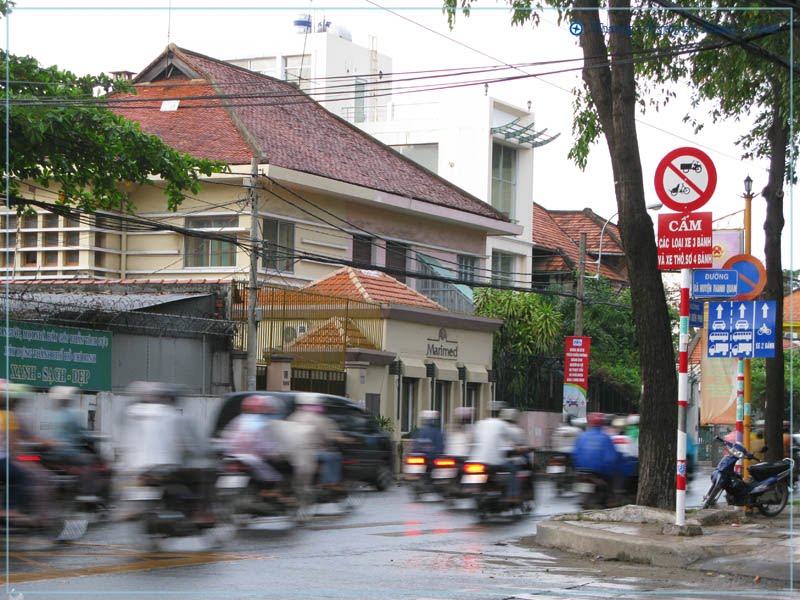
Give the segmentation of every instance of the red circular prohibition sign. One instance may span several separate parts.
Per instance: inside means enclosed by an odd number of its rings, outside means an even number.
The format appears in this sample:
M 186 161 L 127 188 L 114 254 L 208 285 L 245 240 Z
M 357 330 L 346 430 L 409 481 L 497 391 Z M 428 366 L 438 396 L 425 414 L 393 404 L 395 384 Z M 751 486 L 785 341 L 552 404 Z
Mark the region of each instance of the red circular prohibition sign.
M 682 147 L 669 152 L 659 163 L 655 172 L 654 181 L 656 193 L 664 205 L 678 212 L 690 212 L 699 208 L 708 202 L 715 190 L 717 181 L 717 175 L 715 167 L 711 159 L 705 152 L 693 147 Z M 686 201 L 680 202 L 685 197 Z

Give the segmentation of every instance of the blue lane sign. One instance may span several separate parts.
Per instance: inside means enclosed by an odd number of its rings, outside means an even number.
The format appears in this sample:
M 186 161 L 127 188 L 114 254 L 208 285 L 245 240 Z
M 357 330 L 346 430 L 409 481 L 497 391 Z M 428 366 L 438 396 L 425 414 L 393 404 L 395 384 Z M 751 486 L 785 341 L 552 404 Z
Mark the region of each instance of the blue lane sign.
M 705 298 L 709 299 L 714 298 L 733 298 L 739 294 L 738 287 L 738 272 L 733 269 L 697 269 L 692 271 L 692 278 L 691 297 L 696 299 Z
M 704 319 L 703 311 L 704 307 L 704 302 L 700 300 L 690 300 L 689 305 L 689 326 L 698 328 L 703 327 Z
M 776 328 L 776 301 L 751 301 L 709 302 L 708 357 L 761 358 L 772 358 L 775 354 L 775 345 L 779 337 Z

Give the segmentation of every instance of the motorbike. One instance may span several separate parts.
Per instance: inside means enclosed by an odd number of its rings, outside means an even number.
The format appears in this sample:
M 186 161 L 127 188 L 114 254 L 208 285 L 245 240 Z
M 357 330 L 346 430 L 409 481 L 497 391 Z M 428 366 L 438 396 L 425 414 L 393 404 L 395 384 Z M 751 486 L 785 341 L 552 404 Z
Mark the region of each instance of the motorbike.
M 749 466 L 750 481 L 745 481 L 735 470 L 735 465 L 740 459 L 757 460 L 742 444 L 717 437 L 716 439 L 724 444 L 729 453 L 722 458 L 711 475 L 711 486 L 703 499 L 702 509 L 714 506 L 723 491 L 726 495 L 726 500 L 729 505 L 756 508 L 763 516 L 774 517 L 781 513 L 787 504 L 789 493 L 789 477 L 793 461 L 790 457 L 773 463 L 763 462 Z
M 35 463 L 44 467 L 47 478 L 47 519 L 26 515 L 22 518 L 9 518 L 7 533 L 37 533 L 54 541 L 63 542 L 75 541 L 83 537 L 88 528 L 88 522 L 81 510 L 76 498 L 78 479 L 76 475 L 62 471 L 49 468 L 43 461 L 44 448 L 40 445 L 23 443 L 20 451 L 13 459 L 20 463 Z M 6 483 L 5 476 L 0 483 L 0 496 L 6 497 Z M 37 485 L 32 480 L 28 485 Z
M 409 485 L 413 499 L 418 500 L 425 494 L 436 494 L 446 500 L 454 499 L 462 496 L 459 483 L 459 475 L 463 459 L 458 457 L 448 456 L 439 456 L 429 460 L 424 453 L 411 453 L 406 456 L 403 469 L 403 478 Z
M 303 516 L 300 512 L 300 502 L 293 488 L 291 468 L 285 461 L 272 465 L 284 476 L 277 482 L 265 479 L 259 472 L 260 459 L 250 455 L 228 455 L 223 458 L 221 470 L 216 479 L 217 494 L 230 509 L 235 526 L 242 527 L 252 523 L 255 519 L 268 518 L 281 518 L 296 522 L 303 520 Z
M 505 466 L 490 465 L 474 461 L 467 461 L 463 464 L 461 479 L 461 487 L 465 496 L 473 498 L 479 518 L 483 520 L 492 515 L 510 514 L 518 517 L 533 511 L 534 499 L 533 471 L 528 459 L 524 458 L 518 462 L 518 469 L 516 475 L 519 485 L 520 495 L 518 499 L 510 499 L 507 494 L 507 488 L 508 478 L 514 476 L 511 470 Z
M 218 533 L 217 529 L 225 526 L 230 520 L 227 507 L 213 491 L 213 481 L 214 471 L 209 469 L 192 469 L 167 465 L 159 465 L 148 469 L 138 475 L 123 489 L 123 499 L 129 508 L 128 519 L 139 519 L 149 546 L 158 550 L 171 539 L 192 537 L 205 538 L 215 546 L 219 541 L 213 537 Z
M 634 503 L 636 497 L 638 485 L 638 461 L 635 457 L 625 456 L 620 476 L 614 479 L 595 472 L 583 469 L 577 469 L 573 490 L 580 495 L 580 503 L 583 509 L 609 508 Z
M 575 472 L 570 455 L 566 454 L 554 454 L 548 460 L 545 469 L 546 473 L 554 483 L 556 488 L 556 493 L 560 496 L 572 488 L 575 480 Z

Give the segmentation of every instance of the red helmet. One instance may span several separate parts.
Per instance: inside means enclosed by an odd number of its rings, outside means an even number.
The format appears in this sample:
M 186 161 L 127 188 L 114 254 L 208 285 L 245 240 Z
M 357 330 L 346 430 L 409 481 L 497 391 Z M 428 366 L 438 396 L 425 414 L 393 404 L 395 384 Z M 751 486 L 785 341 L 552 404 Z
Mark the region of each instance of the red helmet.
M 602 413 L 589 413 L 587 416 L 587 421 L 590 426 L 594 427 L 601 426 L 605 426 L 605 415 Z
M 243 398 L 242 405 L 242 413 L 255 413 L 260 414 L 272 412 L 272 404 L 269 398 L 265 396 L 253 395 Z

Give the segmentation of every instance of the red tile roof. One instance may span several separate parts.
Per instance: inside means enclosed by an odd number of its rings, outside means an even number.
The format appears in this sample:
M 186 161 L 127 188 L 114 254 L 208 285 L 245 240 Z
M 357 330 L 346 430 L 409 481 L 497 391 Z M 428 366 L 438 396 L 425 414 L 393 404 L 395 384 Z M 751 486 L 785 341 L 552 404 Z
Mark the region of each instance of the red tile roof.
M 391 276 L 381 272 L 357 269 L 350 267 L 344 267 L 321 279 L 305 287 L 305 290 L 327 295 L 338 296 L 382 304 L 407 305 L 445 311 L 443 307 L 420 293 L 401 283 Z
M 344 319 L 340 317 L 332 317 L 319 327 L 302 335 L 288 345 L 287 350 L 293 352 L 322 352 L 345 348 L 377 349 L 374 345 L 351 319 Z
M 541 250 L 552 250 L 553 254 L 546 256 L 533 256 L 533 272 L 571 272 L 578 268 L 580 257 L 579 239 L 582 231 L 587 232 L 587 261 L 591 260 L 588 255 L 592 254 L 597 255 L 599 248 L 593 251 L 589 240 L 593 239 L 595 243 L 599 243 L 600 233 L 605 220 L 601 220 L 599 226 L 595 218 L 599 218 L 588 209 L 581 211 L 550 211 L 534 202 L 533 209 L 533 244 Z M 615 225 L 609 224 L 606 228 L 602 250 L 605 257 L 608 243 L 609 254 L 622 252 L 619 246 L 609 234 L 613 227 L 614 234 L 619 235 Z M 606 263 L 601 263 L 601 275 L 605 278 L 616 281 L 627 281 L 625 275 L 611 268 Z M 596 267 L 589 262 L 587 266 L 587 273 L 596 272 Z
M 115 112 L 140 123 L 143 130 L 153 133 L 178 150 L 195 156 L 223 160 L 233 164 L 249 164 L 251 155 L 257 151 L 263 152 L 269 164 L 406 197 L 503 221 L 509 220 L 489 205 L 418 165 L 324 108 L 289 83 L 235 66 L 216 59 L 171 45 L 133 80 L 140 99 L 154 99 L 138 109 L 136 101 L 124 106 L 114 105 Z M 167 99 L 181 99 L 177 111 L 160 112 L 160 102 Z M 160 75 L 168 68 L 172 68 L 176 78 L 165 79 Z M 186 79 L 199 75 L 202 79 Z
M 798 290 L 784 297 L 783 308 L 783 318 L 784 326 L 787 327 L 790 323 L 794 323 L 795 328 L 800 327 L 800 290 Z

